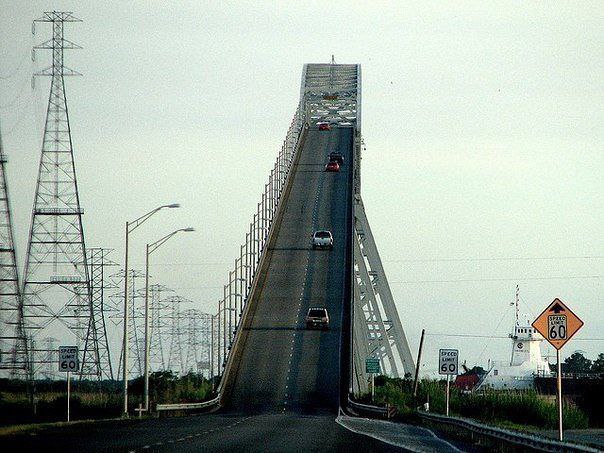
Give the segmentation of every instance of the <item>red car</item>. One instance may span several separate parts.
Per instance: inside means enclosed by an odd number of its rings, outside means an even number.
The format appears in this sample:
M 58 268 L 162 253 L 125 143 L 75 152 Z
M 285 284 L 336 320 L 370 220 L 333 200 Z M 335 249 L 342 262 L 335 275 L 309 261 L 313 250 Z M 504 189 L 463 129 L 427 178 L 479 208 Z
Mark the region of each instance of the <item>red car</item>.
M 325 171 L 328 172 L 339 172 L 340 170 L 340 166 L 338 162 L 336 161 L 330 161 L 325 167 Z
M 321 123 L 320 125 L 319 123 L 318 129 L 321 131 L 329 131 L 331 128 L 329 124 L 327 123 Z

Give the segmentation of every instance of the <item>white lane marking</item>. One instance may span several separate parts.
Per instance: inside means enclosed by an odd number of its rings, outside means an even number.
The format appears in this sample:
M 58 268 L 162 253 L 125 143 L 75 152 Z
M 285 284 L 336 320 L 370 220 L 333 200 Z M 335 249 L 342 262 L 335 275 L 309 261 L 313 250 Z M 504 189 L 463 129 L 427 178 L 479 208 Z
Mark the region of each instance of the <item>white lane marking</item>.
M 415 452 L 420 452 L 433 451 L 426 448 L 417 449 L 414 447 L 379 434 L 376 434 L 369 430 L 364 431 L 353 427 L 346 424 L 346 419 L 351 417 L 339 415 L 338 416 L 335 421 L 339 425 L 352 432 L 357 434 L 370 437 L 394 446 Z M 432 431 L 425 428 L 419 428 L 431 434 L 431 436 L 438 440 L 451 449 L 450 451 L 462 453 L 459 449 L 450 443 L 435 435 Z M 395 427 L 396 427 L 396 423 L 379 420 L 362 418 L 355 418 L 355 420 L 364 420 L 370 422 L 375 422 L 388 423 Z M 439 450 L 433 450 L 436 451 L 442 450 L 439 447 Z

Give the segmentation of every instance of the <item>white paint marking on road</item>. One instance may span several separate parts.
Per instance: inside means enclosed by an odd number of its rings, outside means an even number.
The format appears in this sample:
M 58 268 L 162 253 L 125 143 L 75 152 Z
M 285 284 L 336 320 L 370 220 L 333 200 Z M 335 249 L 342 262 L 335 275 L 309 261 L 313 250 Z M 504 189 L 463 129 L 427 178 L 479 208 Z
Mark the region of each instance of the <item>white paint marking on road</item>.
M 156 442 L 155 445 L 159 446 L 163 445 L 163 442 L 159 441 L 161 442 Z
M 341 426 L 350 431 L 357 434 L 367 436 L 394 446 L 415 452 L 438 452 L 447 451 L 457 453 L 461 453 L 461 451 L 450 443 L 438 437 L 431 431 L 425 428 L 419 428 L 413 427 L 414 430 L 419 430 L 429 434 L 428 441 L 418 445 L 417 433 L 410 435 L 403 432 L 403 427 L 410 427 L 410 425 L 403 425 L 387 421 L 371 419 L 343 416 L 339 414 L 335 421 Z

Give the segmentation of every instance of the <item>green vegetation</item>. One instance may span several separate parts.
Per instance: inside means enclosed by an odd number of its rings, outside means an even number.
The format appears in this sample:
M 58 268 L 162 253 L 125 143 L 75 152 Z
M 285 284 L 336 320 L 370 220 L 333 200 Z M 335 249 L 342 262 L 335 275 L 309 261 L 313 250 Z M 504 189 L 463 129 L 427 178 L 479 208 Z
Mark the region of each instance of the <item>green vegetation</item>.
M 36 381 L 36 405 L 35 414 L 33 413 L 25 382 L 0 379 L 0 425 L 47 422 L 62 420 L 66 417 L 66 381 Z M 72 384 L 71 407 L 72 419 L 96 419 L 117 417 L 121 415 L 123 402 L 121 383 L 116 381 L 81 381 L 73 380 Z M 212 396 L 212 383 L 197 373 L 192 373 L 179 377 L 171 372 L 153 372 L 150 376 L 150 398 L 152 403 L 199 402 L 208 399 Z M 142 401 L 144 381 L 142 377 L 129 382 L 129 407 L 132 414 Z
M 450 413 L 495 424 L 514 423 L 530 429 L 531 426 L 535 428 L 555 429 L 557 425 L 557 408 L 554 400 L 533 391 L 490 391 L 483 393 L 463 393 L 451 385 L 450 402 Z M 380 404 L 387 404 L 395 405 L 402 416 L 408 415 L 413 411 L 412 380 L 393 379 L 382 376 L 376 379 L 376 402 Z M 417 407 L 429 400 L 430 412 L 445 413 L 445 381 L 423 380 L 419 383 L 418 392 Z M 564 424 L 566 429 L 579 429 L 588 427 L 588 417 L 583 411 L 572 405 L 566 404 L 564 408 Z
M 581 352 L 574 352 L 572 355 L 565 359 L 561 366 L 563 374 L 600 374 L 604 373 L 604 353 L 599 354 L 595 361 L 592 361 L 584 356 Z M 555 371 L 555 363 L 552 366 L 552 371 Z

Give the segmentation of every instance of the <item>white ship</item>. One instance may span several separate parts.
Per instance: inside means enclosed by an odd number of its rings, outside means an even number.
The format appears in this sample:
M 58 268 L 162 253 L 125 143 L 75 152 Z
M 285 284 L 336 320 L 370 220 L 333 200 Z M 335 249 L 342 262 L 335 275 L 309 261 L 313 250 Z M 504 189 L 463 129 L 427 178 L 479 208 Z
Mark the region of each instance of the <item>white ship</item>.
M 512 389 L 517 390 L 534 388 L 534 380 L 535 376 L 546 377 L 551 375 L 548 361 L 541 356 L 541 344 L 545 339 L 532 327 L 528 319 L 521 323 L 519 319 L 518 302 L 518 287 L 517 289 L 515 306 L 516 310 L 514 332 L 510 336 L 512 343 L 511 361 L 492 361 L 487 372 L 476 386 L 475 391 L 488 388 L 495 389 Z

